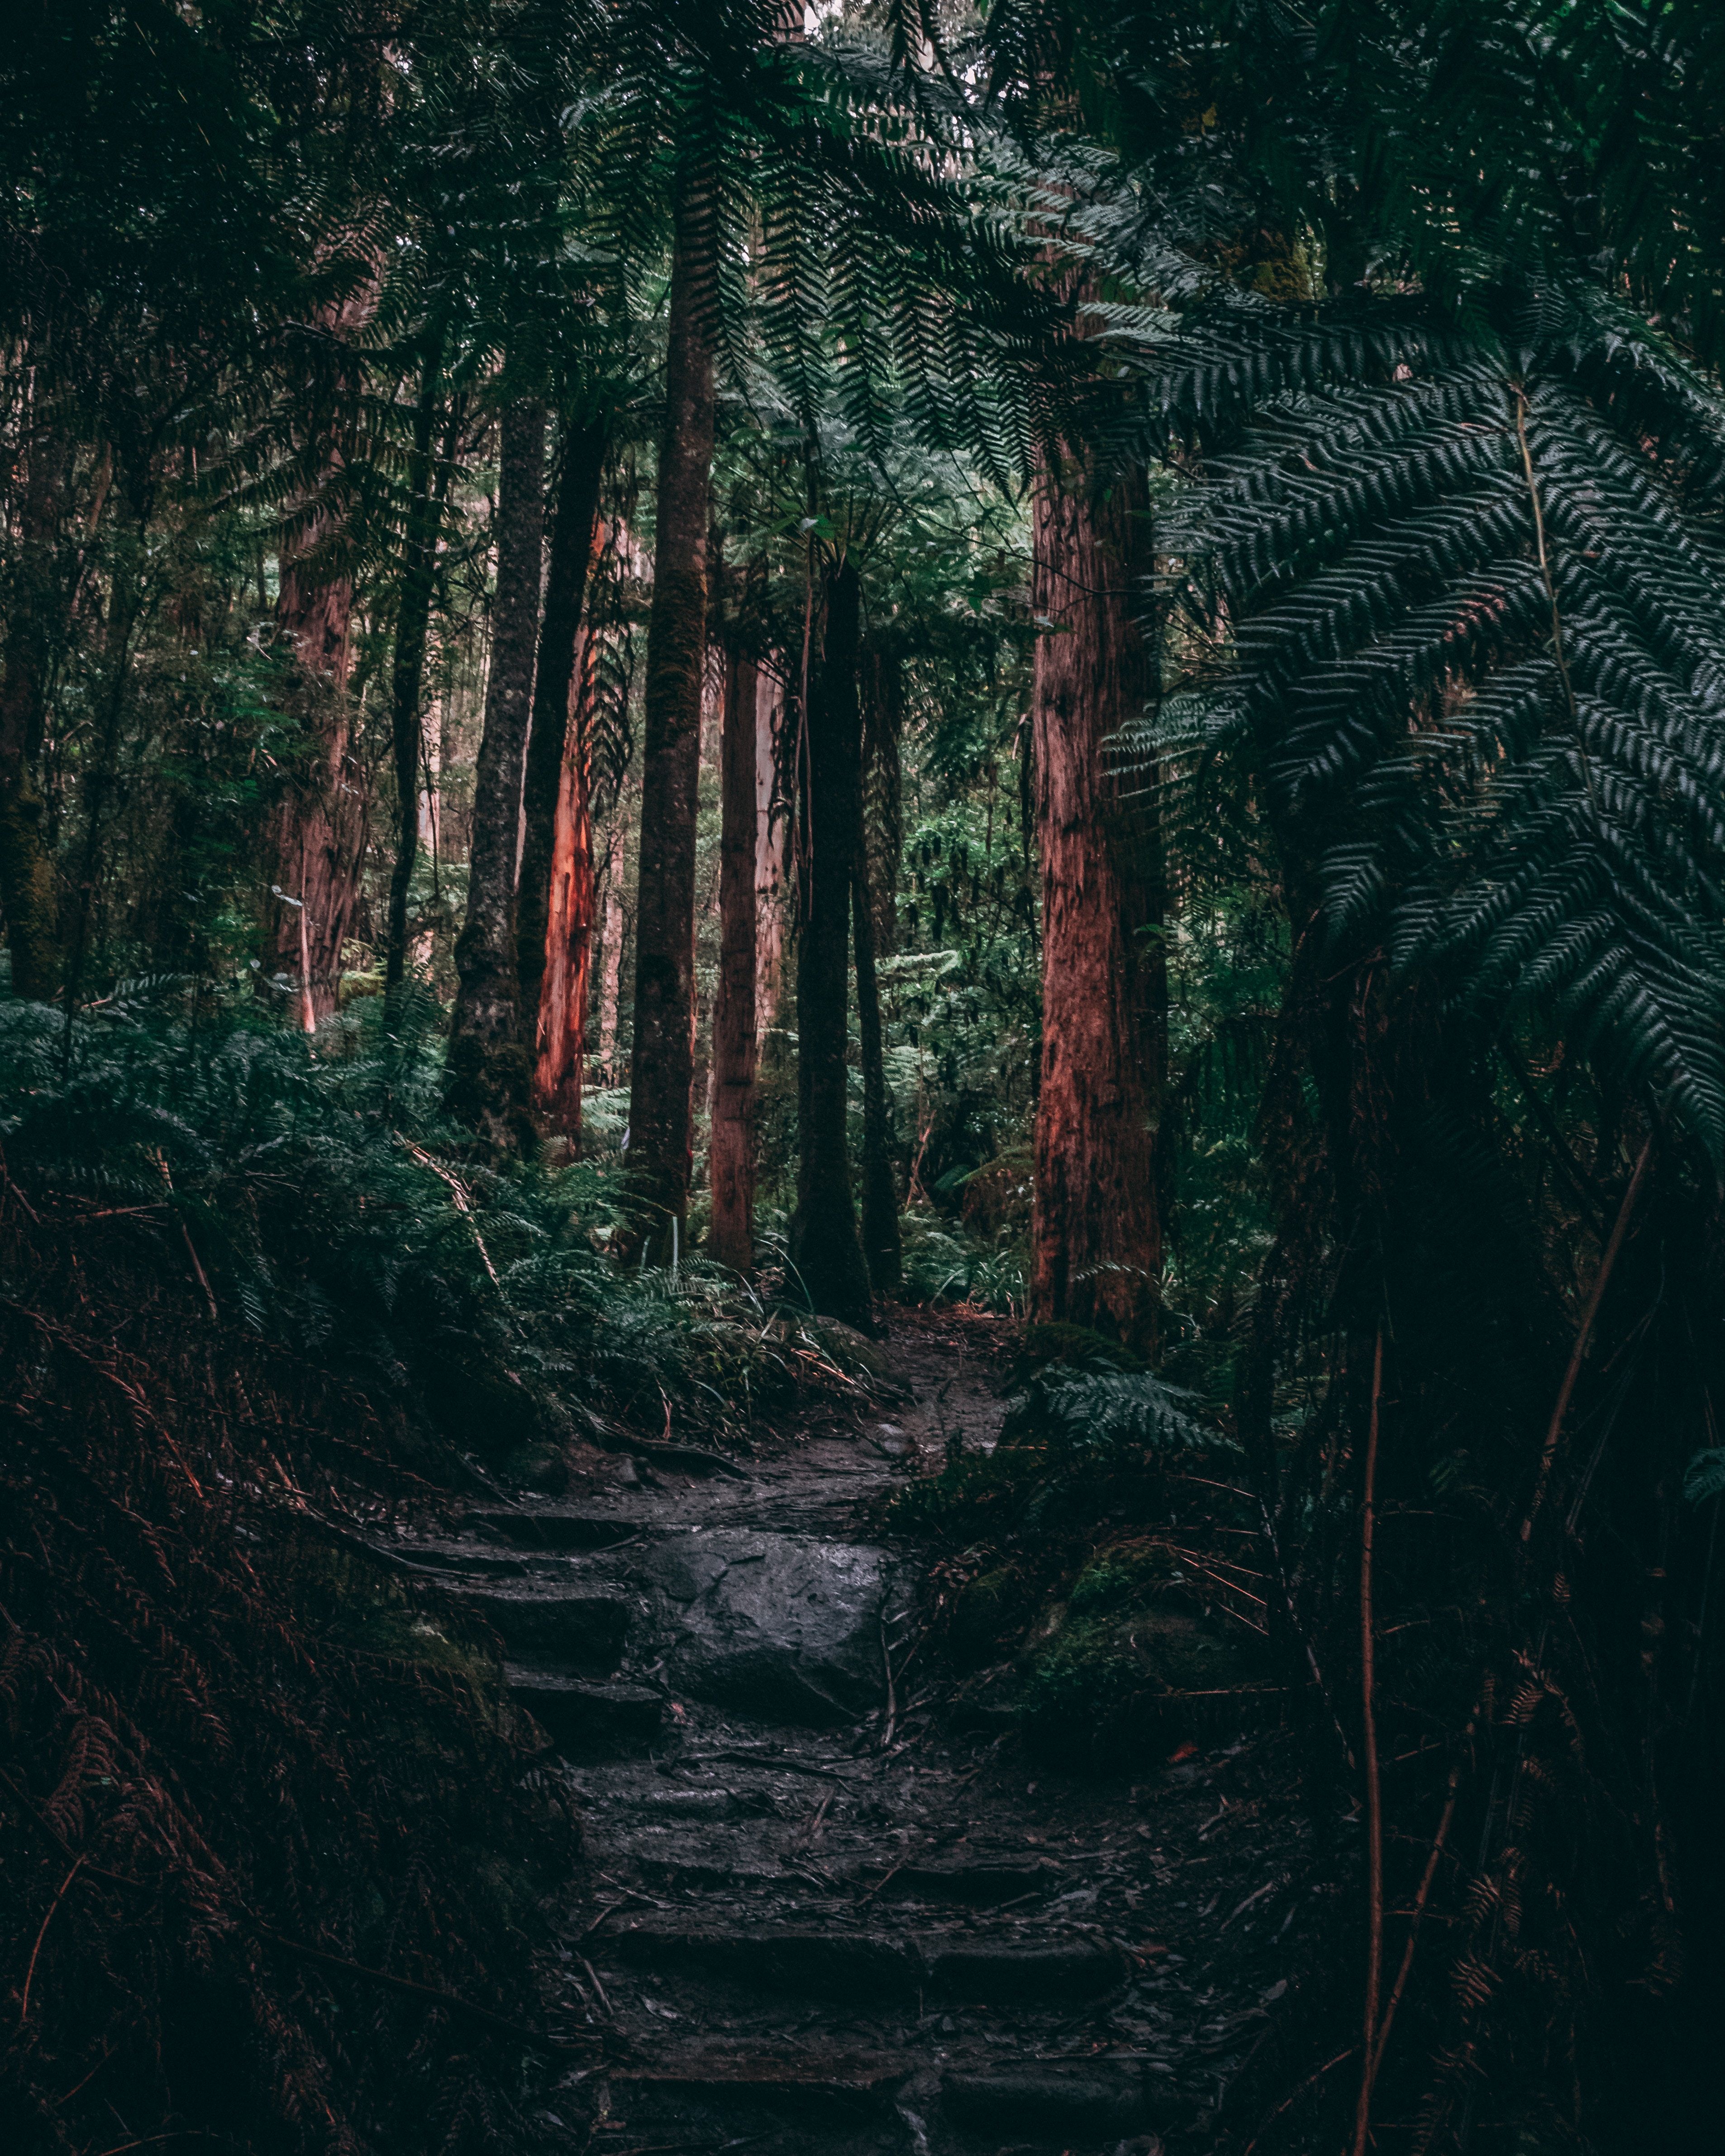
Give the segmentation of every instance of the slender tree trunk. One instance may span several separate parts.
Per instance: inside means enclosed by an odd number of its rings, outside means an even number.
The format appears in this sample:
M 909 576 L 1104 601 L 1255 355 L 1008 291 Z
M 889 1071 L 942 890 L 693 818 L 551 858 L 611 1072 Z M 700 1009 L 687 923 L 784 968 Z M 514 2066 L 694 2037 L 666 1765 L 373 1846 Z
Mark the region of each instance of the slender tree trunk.
M 623 952 L 625 932 L 624 895 L 629 824 L 629 789 L 625 787 L 619 789 L 608 839 L 605 905 L 603 921 L 598 1054 L 605 1086 L 614 1086 L 618 1079 L 617 1036 Z
M 670 291 L 665 419 L 659 464 L 655 579 L 647 647 L 627 1197 L 631 1214 L 620 1255 L 669 1256 L 679 1245 L 686 1217 L 691 1160 L 695 998 L 696 839 L 706 634 L 708 512 L 715 419 L 713 354 L 709 342 L 715 275 L 711 187 L 685 182 L 679 201 Z
M 753 1265 L 754 1101 L 757 1054 L 756 1024 L 757 787 L 757 674 L 755 661 L 732 649 L 726 654 L 721 757 L 721 958 L 713 1027 L 713 1085 L 709 1170 L 712 1208 L 708 1251 L 716 1261 L 745 1274 Z
M 39 430 L 29 446 L 18 572 L 8 588 L 3 676 L 0 676 L 0 906 L 3 906 L 15 996 L 43 1002 L 53 998 L 60 982 L 57 881 L 44 826 L 44 807 L 38 778 L 38 763 L 45 726 L 49 647 L 45 629 L 55 581 L 53 557 L 56 491 L 49 442 Z
M 855 1323 L 870 1322 L 870 1277 L 859 1235 L 847 1141 L 847 1024 L 850 935 L 860 778 L 860 720 L 857 688 L 860 590 L 855 567 L 847 561 L 828 581 L 824 660 L 809 716 L 807 881 L 798 952 L 798 1103 L 800 1153 L 797 1203 L 789 1232 L 790 1256 L 814 1308 Z
M 503 413 L 497 516 L 498 539 L 490 660 L 482 737 L 476 767 L 466 916 L 454 952 L 459 980 L 447 1061 L 446 1107 L 493 1146 L 518 1150 L 531 1145 L 534 1135 L 528 1110 L 529 1060 L 518 1039 L 515 894 L 523 769 L 532 692 L 542 572 L 545 412 L 538 402 L 520 399 Z
M 784 700 L 782 683 L 763 667 L 757 670 L 756 706 L 756 900 L 755 1031 L 757 1056 L 777 1015 L 782 970 L 784 870 L 788 818 L 779 768 Z
M 571 427 L 565 445 L 552 535 L 523 791 L 524 824 L 517 899 L 519 1016 L 523 1045 L 542 1060 L 546 1052 L 542 987 L 550 956 L 547 933 L 561 800 L 574 778 L 580 797 L 567 822 L 569 831 L 584 824 L 587 815 L 584 757 L 571 737 L 578 634 L 592 557 L 608 428 L 603 418 Z
M 534 1045 L 533 1096 L 536 1105 L 553 1127 L 578 1140 L 595 897 L 588 746 L 585 737 L 595 645 L 588 643 L 578 673 L 557 803 Z
M 870 1281 L 876 1293 L 896 1294 L 902 1278 L 902 1251 L 896 1178 L 891 1159 L 891 1115 L 885 1072 L 883 1037 L 875 957 L 875 919 L 863 834 L 859 829 L 854 872 L 853 911 L 859 1030 L 864 1091 L 864 1144 L 861 1199 L 861 1239 Z
M 385 978 L 386 1014 L 392 1024 L 397 1015 L 407 961 L 408 900 L 418 844 L 420 774 L 424 744 L 420 709 L 434 580 L 435 551 L 454 443 L 446 437 L 444 456 L 434 475 L 432 468 L 432 441 L 441 353 L 428 358 L 416 414 L 409 513 L 392 676 L 392 747 L 397 796 L 397 842 L 388 899 Z
M 1159 940 L 1139 933 L 1160 921 L 1160 895 L 1152 832 L 1133 824 L 1104 767 L 1104 742 L 1120 724 L 1142 710 L 1150 684 L 1130 583 L 1134 548 L 1131 498 L 1122 486 L 1101 496 L 1082 469 L 1056 475 L 1040 475 L 1034 504 L 1034 610 L 1057 625 L 1035 645 L 1033 723 L 1038 833 L 1043 871 L 1043 1040 L 1037 1126 L 1030 1307 L 1037 1321 L 1075 1322 L 1142 1347 L 1153 1339 L 1162 1248 L 1154 1138 L 1165 1031 L 1166 984 Z
M 277 907 L 273 937 L 273 971 L 300 978 L 300 996 L 319 1021 L 332 1014 L 338 1005 L 341 954 L 358 901 L 366 846 L 368 810 L 363 763 L 352 752 L 352 714 L 347 691 L 352 661 L 352 581 L 348 575 L 309 566 L 318 551 L 328 547 L 336 526 L 331 511 L 316 503 L 280 543 L 277 620 L 280 641 L 295 660 L 293 698 L 307 737 L 307 754 L 276 808 L 270 838 L 276 888 L 300 902 Z M 322 428 L 326 471 L 337 474 L 343 465 L 344 417 L 352 385 L 337 364 L 336 378 L 320 388 L 315 425 Z M 375 306 L 375 290 L 369 286 L 323 311 L 319 326 L 338 342 L 360 329 Z

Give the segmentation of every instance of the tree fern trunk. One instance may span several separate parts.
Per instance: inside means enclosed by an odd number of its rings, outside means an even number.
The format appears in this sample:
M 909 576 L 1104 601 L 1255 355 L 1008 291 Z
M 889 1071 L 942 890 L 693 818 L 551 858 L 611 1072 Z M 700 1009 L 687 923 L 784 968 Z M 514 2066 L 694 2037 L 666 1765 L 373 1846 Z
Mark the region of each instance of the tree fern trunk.
M 531 1143 L 533 1134 L 528 1108 L 529 1060 L 518 1040 L 515 890 L 524 760 L 532 693 L 542 569 L 545 413 L 538 402 L 519 399 L 502 416 L 497 520 L 497 559 L 490 667 L 482 737 L 476 765 L 466 916 L 454 952 L 459 980 L 447 1063 L 446 1107 L 492 1145 L 513 1150 Z
M 808 716 L 808 842 L 804 856 L 807 880 L 798 948 L 798 1115 L 800 1151 L 797 1204 L 790 1229 L 790 1256 L 814 1308 L 852 1322 L 869 1322 L 870 1281 L 859 1235 L 847 1142 L 847 1024 L 850 929 L 860 793 L 860 726 L 857 685 L 860 591 L 857 572 L 847 561 L 828 582 L 824 660 Z
M 1150 682 L 1131 586 L 1133 542 L 1131 501 L 1122 485 L 1101 494 L 1087 470 L 1040 473 L 1034 502 L 1034 610 L 1056 624 L 1035 645 L 1033 716 L 1037 824 L 1043 877 L 1043 1022 L 1030 1299 L 1036 1320 L 1081 1324 L 1142 1347 L 1153 1337 L 1162 1245 L 1154 1137 L 1167 992 L 1159 951 L 1137 932 L 1158 917 L 1158 880 L 1146 831 L 1133 829 L 1104 765 L 1104 742 L 1113 730 L 1142 709 Z
M 753 1258 L 754 1102 L 757 1065 L 756 982 L 757 926 L 757 673 L 755 661 L 733 649 L 727 654 L 721 757 L 721 953 L 719 984 L 713 1024 L 713 1082 L 709 1170 L 712 1209 L 708 1249 L 715 1260 L 742 1273 L 751 1270 Z
M 608 429 L 603 418 L 571 428 L 566 442 L 552 536 L 526 763 L 516 926 L 519 1021 L 523 1046 L 542 1062 L 549 1045 L 542 987 L 552 953 L 547 940 L 553 870 L 561 828 L 565 848 L 587 820 L 585 759 L 571 736 L 578 633 L 592 558 Z M 572 782 L 579 799 L 568 803 Z M 590 924 L 591 903 L 580 918 Z
M 686 1219 L 691 1161 L 696 819 L 706 634 L 708 506 L 715 423 L 711 312 L 715 303 L 711 189 L 700 183 L 685 186 L 679 202 L 670 293 L 665 418 L 659 463 L 656 542 L 646 665 L 630 1113 L 626 1190 L 631 1219 L 619 1246 L 624 1259 L 670 1253 Z

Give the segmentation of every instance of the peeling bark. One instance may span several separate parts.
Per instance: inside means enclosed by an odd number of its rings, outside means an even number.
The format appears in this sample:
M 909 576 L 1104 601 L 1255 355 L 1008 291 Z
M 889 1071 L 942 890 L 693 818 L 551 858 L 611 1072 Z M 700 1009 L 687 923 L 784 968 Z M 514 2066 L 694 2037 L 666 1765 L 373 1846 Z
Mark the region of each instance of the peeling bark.
M 1030 1303 L 1034 1318 L 1084 1325 L 1141 1348 L 1153 1339 L 1162 1250 L 1154 1133 L 1164 1056 L 1166 983 L 1159 941 L 1140 933 L 1161 920 L 1153 832 L 1133 824 L 1104 764 L 1106 737 L 1142 707 L 1151 685 L 1130 584 L 1134 548 L 1131 499 L 1123 486 L 1101 495 L 1083 469 L 1055 474 L 1040 473 L 1034 503 L 1034 610 L 1057 625 L 1036 643 L 1033 716 L 1037 825 L 1043 875 L 1043 1041 L 1038 1112 Z

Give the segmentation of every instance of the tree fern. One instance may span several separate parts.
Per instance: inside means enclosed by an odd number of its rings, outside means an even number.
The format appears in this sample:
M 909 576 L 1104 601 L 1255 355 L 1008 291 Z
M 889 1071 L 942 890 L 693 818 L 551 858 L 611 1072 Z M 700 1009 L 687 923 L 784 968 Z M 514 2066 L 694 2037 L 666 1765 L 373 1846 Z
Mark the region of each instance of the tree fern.
M 1211 632 L 1225 622 L 1228 675 L 1173 709 L 1158 741 L 1189 763 L 1198 740 L 1230 743 L 1248 757 L 1322 932 L 1339 953 L 1381 942 L 1401 970 L 1432 970 L 1453 1009 L 1492 1029 L 1535 1005 L 1725 1156 L 1725 938 L 1718 901 L 1725 858 L 1725 577 L 1708 528 L 1725 426 L 1709 385 L 1641 324 L 1594 293 L 1544 288 L 1499 307 L 1496 335 L 1464 335 L 1395 301 L 1336 314 L 1223 305 L 1148 366 L 1147 384 L 1174 438 L 1205 443 L 1201 483 L 1164 528 L 1163 544 L 1211 581 L 1185 588 Z

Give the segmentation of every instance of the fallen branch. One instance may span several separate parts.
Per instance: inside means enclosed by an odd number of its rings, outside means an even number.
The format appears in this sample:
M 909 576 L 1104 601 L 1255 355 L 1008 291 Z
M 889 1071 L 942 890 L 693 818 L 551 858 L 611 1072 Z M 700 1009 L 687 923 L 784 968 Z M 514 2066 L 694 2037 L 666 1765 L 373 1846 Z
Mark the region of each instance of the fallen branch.
M 1375 1343 L 1367 1445 L 1363 1466 L 1359 1596 L 1361 1637 L 1363 1737 L 1368 1835 L 1368 1921 L 1367 1980 L 1363 2017 L 1363 2069 L 1356 2114 L 1353 2156 L 1364 2156 L 1370 2136 L 1370 2110 L 1378 2053 L 1376 2043 L 1382 1970 L 1384 1906 L 1382 1801 L 1375 1717 L 1375 1639 L 1373 1625 L 1373 1583 L 1375 1479 L 1379 1435 L 1384 1336 L 1380 1323 Z

